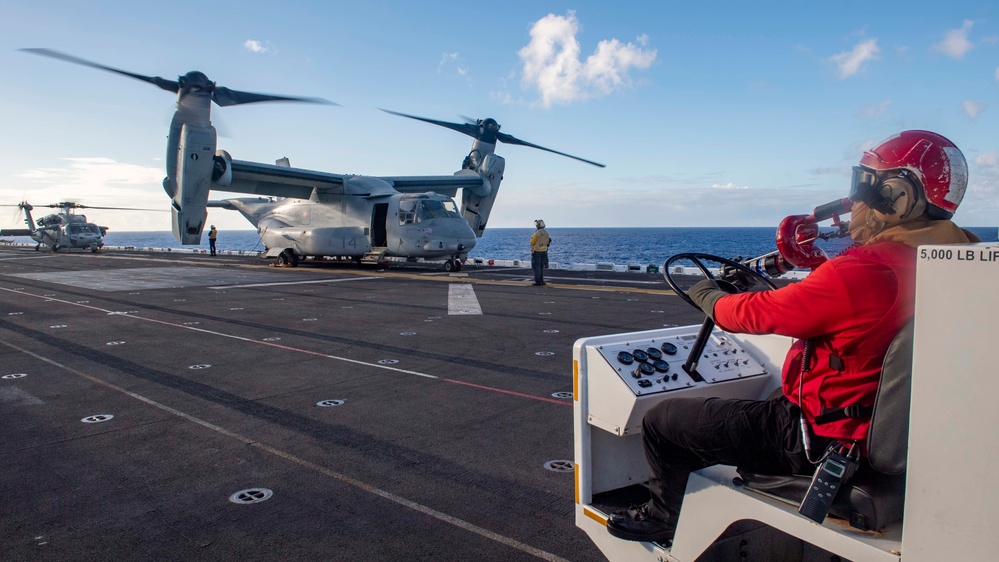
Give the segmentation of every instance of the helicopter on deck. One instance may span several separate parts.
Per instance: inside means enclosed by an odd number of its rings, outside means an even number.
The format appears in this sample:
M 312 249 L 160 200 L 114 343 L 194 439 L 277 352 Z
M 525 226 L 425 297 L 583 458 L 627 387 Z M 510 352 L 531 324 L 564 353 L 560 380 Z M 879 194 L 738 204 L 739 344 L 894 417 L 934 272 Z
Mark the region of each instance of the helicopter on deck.
M 35 207 L 24 201 L 15 206 L 24 213 L 24 221 L 29 228 L 23 229 L 0 229 L 0 236 L 27 236 L 38 242 L 34 250 L 38 251 L 44 246 L 53 252 L 63 249 L 73 248 L 86 249 L 96 253 L 104 244 L 103 238 L 108 230 L 108 226 L 99 226 L 88 221 L 86 215 L 74 213 L 78 209 L 126 210 L 143 211 L 155 211 L 150 209 L 89 206 L 67 201 L 46 205 L 42 207 L 59 208 L 60 212 L 46 215 L 36 220 L 33 219 L 31 212 Z M 11 207 L 16 205 L 2 205 Z
M 381 177 L 338 174 L 291 167 L 286 158 L 273 165 L 235 160 L 225 150 L 216 150 L 217 134 L 211 122 L 211 102 L 222 106 L 269 101 L 291 101 L 333 104 L 325 99 L 269 95 L 232 90 L 218 85 L 201 72 L 193 71 L 172 80 L 127 72 L 47 49 L 23 49 L 28 52 L 112 72 L 153 84 L 178 96 L 168 137 L 164 188 L 171 200 L 173 233 L 181 244 L 198 245 L 207 219 L 208 206 L 237 210 L 256 227 L 267 250 L 264 256 L 277 258 L 279 264 L 297 266 L 301 258 L 326 256 L 348 258 L 361 263 L 379 263 L 383 257 L 442 260 L 446 271 L 457 271 L 483 233 L 505 171 L 505 159 L 495 154 L 496 142 L 520 145 L 555 153 L 597 166 L 604 165 L 540 146 L 500 132 L 500 126 L 493 118 L 464 123 L 451 123 L 383 110 L 389 113 L 444 127 L 473 137 L 472 149 L 454 175 Z M 208 201 L 210 190 L 252 194 L 259 197 Z M 462 188 L 461 206 L 454 199 Z

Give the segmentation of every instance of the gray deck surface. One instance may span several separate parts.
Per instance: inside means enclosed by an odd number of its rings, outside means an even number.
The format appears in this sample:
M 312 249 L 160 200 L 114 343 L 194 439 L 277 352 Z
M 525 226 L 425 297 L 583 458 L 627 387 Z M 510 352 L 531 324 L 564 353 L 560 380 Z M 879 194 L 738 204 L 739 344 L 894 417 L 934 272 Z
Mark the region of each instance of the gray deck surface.
M 429 267 L 369 268 L 307 261 L 297 268 L 274 268 L 257 258 L 127 252 L 45 254 L 22 248 L 1 248 L 0 265 L 0 560 L 602 560 L 602 556 L 573 520 L 574 474 L 545 469 L 546 462 L 573 459 L 572 399 L 552 395 L 573 391 L 572 344 L 581 337 L 700 323 L 702 315 L 670 293 L 659 274 L 549 271 L 547 287 L 531 286 L 530 269 L 468 267 L 454 275 Z M 265 502 L 236 504 L 229 497 L 248 488 L 274 492 Z M 469 307 L 468 286 L 449 313 L 450 285 L 469 285 L 482 314 Z M 80 421 L 100 414 L 114 417 L 96 424 Z

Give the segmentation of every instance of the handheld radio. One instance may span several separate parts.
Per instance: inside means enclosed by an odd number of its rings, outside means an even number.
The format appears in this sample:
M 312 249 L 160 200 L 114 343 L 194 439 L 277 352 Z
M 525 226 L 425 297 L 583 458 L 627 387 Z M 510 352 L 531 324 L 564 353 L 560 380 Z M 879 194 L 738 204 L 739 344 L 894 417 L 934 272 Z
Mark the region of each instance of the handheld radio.
M 856 448 L 853 444 L 846 450 L 847 446 L 840 443 L 831 443 L 822 461 L 817 467 L 808 491 L 801 503 L 798 512 L 804 516 L 818 523 L 822 523 L 841 489 L 855 473 L 859 465 L 859 459 L 855 452 Z

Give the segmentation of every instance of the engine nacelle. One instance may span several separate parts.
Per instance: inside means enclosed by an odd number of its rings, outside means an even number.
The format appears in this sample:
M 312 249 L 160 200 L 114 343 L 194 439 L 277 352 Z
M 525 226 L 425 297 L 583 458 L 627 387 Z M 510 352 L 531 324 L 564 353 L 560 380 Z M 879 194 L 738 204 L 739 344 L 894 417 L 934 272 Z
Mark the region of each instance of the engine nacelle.
M 173 214 L 173 233 L 180 243 L 186 245 L 195 245 L 200 244 L 201 233 L 207 220 L 207 205 L 215 164 L 216 130 L 210 125 L 194 125 L 186 122 L 182 127 L 177 152 L 177 188 L 171 203 Z
M 214 164 L 212 175 L 212 180 L 213 184 L 222 187 L 230 185 L 232 180 L 232 160 L 230 154 L 223 150 L 217 150 L 213 158 Z

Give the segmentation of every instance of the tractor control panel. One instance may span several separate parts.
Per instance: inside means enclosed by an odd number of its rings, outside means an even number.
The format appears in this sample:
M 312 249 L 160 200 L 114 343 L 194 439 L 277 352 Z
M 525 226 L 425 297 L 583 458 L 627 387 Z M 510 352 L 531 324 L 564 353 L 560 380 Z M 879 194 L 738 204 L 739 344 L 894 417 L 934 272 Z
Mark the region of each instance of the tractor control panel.
M 704 350 L 689 374 L 683 366 L 697 337 L 697 333 L 682 333 L 656 338 L 598 345 L 595 349 L 628 387 L 637 396 L 683 389 L 702 384 L 710 384 L 765 374 L 767 369 L 754 359 L 734 340 L 722 332 L 715 331 L 709 338 Z

